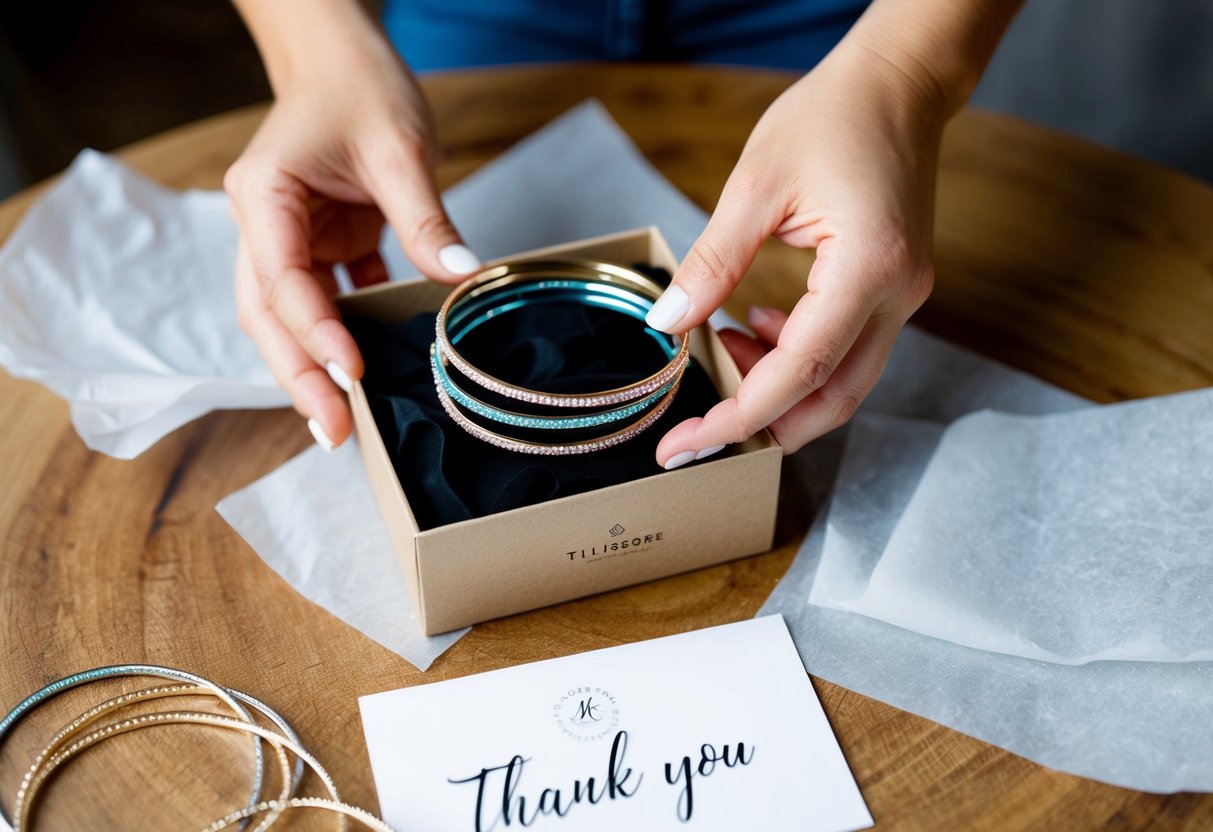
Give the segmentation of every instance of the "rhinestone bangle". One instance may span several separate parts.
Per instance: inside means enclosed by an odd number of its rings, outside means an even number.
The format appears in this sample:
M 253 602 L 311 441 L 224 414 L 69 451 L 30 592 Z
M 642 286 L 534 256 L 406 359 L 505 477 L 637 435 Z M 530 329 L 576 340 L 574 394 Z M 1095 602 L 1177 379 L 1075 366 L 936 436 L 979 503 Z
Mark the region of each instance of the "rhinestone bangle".
M 248 694 L 225 688 L 194 674 L 172 668 L 146 664 L 126 664 L 100 667 L 70 675 L 47 685 L 24 699 L 0 721 L 0 745 L 11 728 L 37 706 L 67 690 L 103 679 L 137 676 L 146 676 L 196 684 L 205 688 L 222 701 L 243 720 L 252 720 L 244 705 L 257 709 L 281 729 L 284 734 L 297 742 L 299 738 L 283 717 L 271 708 Z M 259 799 L 263 777 L 263 758 L 260 740 L 254 739 L 255 763 L 256 770 L 254 785 L 248 805 L 254 805 Z M 12 832 L 13 827 L 0 808 L 0 832 Z M 296 788 L 302 775 L 302 764 L 297 762 L 291 788 Z
M 484 373 L 469 362 L 456 348 L 455 342 L 468 332 L 461 314 L 463 304 L 478 302 L 507 288 L 536 283 L 552 289 L 580 288 L 583 293 L 593 294 L 605 306 L 647 308 L 661 295 L 662 287 L 639 271 L 615 264 L 587 260 L 585 259 L 520 261 L 493 266 L 471 277 L 450 294 L 437 315 L 435 326 L 435 347 L 439 358 L 448 361 L 463 375 L 482 388 L 512 399 L 539 406 L 580 408 L 617 406 L 651 394 L 680 376 L 689 360 L 690 333 L 678 336 L 669 361 L 661 370 L 630 385 L 609 390 L 580 394 L 556 393 L 521 387 Z M 458 333 L 448 333 L 448 318 L 454 321 Z M 491 309 L 480 317 L 487 319 L 501 312 Z M 631 299 L 609 305 L 610 299 L 622 300 L 622 295 Z
M 645 327 L 645 332 L 657 342 L 667 361 L 658 371 L 631 384 L 609 390 L 580 393 L 558 393 L 527 388 L 501 380 L 476 367 L 459 350 L 459 342 L 473 330 L 493 318 L 527 306 L 572 302 L 618 312 L 642 321 L 663 288 L 646 275 L 634 269 L 596 261 L 573 259 L 523 261 L 492 266 L 473 276 L 451 293 L 435 319 L 435 340 L 429 352 L 437 399 L 453 421 L 468 433 L 488 443 L 515 452 L 548 455 L 580 454 L 606 449 L 633 438 L 655 422 L 669 408 L 689 359 L 689 334 L 674 336 Z M 500 433 L 476 421 L 486 420 L 511 428 L 542 432 L 601 428 L 639 415 L 634 423 L 610 434 L 572 442 L 542 442 Z M 493 395 L 523 402 L 540 412 L 518 412 L 493 405 L 463 388 L 467 382 Z M 550 410 L 577 407 L 591 411 L 561 417 Z

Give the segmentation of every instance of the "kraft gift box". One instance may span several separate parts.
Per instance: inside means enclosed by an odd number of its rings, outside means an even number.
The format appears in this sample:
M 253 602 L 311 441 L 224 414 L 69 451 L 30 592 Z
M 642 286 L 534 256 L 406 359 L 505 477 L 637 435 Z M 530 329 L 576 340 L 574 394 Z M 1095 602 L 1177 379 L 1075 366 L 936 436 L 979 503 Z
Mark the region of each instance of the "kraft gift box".
M 679 573 L 768 550 L 773 540 L 782 451 L 767 430 L 715 457 L 684 468 L 512 510 L 425 529 L 419 525 L 378 428 L 362 383 L 356 383 L 351 398 L 356 434 L 371 486 L 426 634 L 436 634 L 492 619 Z M 572 256 L 629 264 L 644 263 L 674 272 L 678 263 L 659 232 L 652 227 L 521 253 L 509 259 Z M 426 281 L 409 281 L 372 287 L 337 298 L 341 314 L 400 324 L 418 313 L 437 310 L 451 288 Z M 742 376 L 716 334 L 704 325 L 692 334 L 692 353 L 723 398 L 734 395 Z

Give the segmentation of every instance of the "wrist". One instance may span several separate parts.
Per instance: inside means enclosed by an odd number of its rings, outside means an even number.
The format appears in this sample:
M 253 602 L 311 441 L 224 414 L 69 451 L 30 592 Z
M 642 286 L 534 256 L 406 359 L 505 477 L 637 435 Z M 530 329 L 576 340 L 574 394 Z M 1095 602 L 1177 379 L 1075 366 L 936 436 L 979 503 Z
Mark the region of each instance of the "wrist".
M 963 106 L 974 90 L 1000 38 L 1021 5 L 1023 0 L 875 0 L 842 43 L 853 40 L 854 48 L 869 60 L 885 66 L 905 90 L 919 100 L 919 104 L 946 120 Z
M 332 0 L 237 0 L 237 5 L 253 36 L 264 63 L 271 86 L 277 97 L 289 96 L 296 91 L 326 85 L 343 78 L 355 79 L 354 84 L 362 86 L 382 73 L 400 74 L 403 65 L 380 28 L 359 2 Z

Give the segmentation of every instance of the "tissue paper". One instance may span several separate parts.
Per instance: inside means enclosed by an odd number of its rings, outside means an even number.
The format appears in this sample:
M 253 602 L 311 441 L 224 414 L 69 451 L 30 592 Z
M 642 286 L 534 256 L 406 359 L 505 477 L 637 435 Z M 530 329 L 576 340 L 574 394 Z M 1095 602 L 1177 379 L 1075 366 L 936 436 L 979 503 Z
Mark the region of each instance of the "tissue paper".
M 274 408 L 290 403 L 237 323 L 231 277 L 237 236 L 223 194 L 197 191 L 175 192 L 160 187 L 109 157 L 85 150 L 52 189 L 33 206 L 0 252 L 0 363 L 14 376 L 37 380 L 68 401 L 74 427 L 89 448 L 121 458 L 133 458 L 178 427 L 216 408 Z
M 1129 788 L 1154 792 L 1213 791 L 1213 767 L 1209 763 L 1209 749 L 1213 747 L 1213 662 L 1173 663 L 1105 662 L 1076 666 L 1045 662 L 979 650 L 925 636 L 861 615 L 806 604 L 824 537 L 825 513 L 818 516 L 797 558 L 759 614 L 783 613 L 810 674 L 957 730 L 1051 768 Z M 793 461 L 791 476 L 800 477 L 798 459 Z
M 224 498 L 216 508 L 268 565 L 301 594 L 423 670 L 468 630 L 464 629 L 432 637 L 422 636 L 412 597 L 407 590 L 355 444 L 350 442 L 330 454 L 318 447 L 311 448 L 249 486 Z M 302 487 L 306 483 L 320 483 L 322 487 Z
M 810 673 L 836 684 L 935 721 L 1052 768 L 1130 788 L 1159 792 L 1213 789 L 1213 767 L 1208 766 L 1208 749 L 1213 746 L 1213 663 L 1102 662 L 1075 667 L 989 652 L 922 635 L 869 617 L 806 603 L 819 568 L 832 508 L 822 507 L 790 568 L 758 614 L 783 613 Z M 1085 405 L 1081 398 L 907 327 L 899 338 L 887 372 L 851 426 L 865 447 L 897 443 L 906 448 L 929 436 L 932 424 L 984 407 L 1014 408 L 1016 403 L 1036 399 L 1039 409 L 1072 410 Z M 789 457 L 784 482 L 808 495 L 805 504 L 816 508 L 841 459 L 843 429 Z M 880 548 L 873 557 L 858 537 L 841 554 L 867 551 L 867 565 L 846 566 L 855 586 L 865 587 L 886 540 L 877 534 L 866 543 Z M 911 492 L 892 490 L 882 498 L 888 505 L 907 504 L 912 496 Z M 924 468 L 935 443 L 919 447 L 918 465 Z M 890 477 L 888 485 L 906 484 L 907 478 Z
M 1213 659 L 1213 389 L 1029 418 L 988 411 L 962 418 L 948 428 L 893 532 L 863 595 L 851 609 L 911 630 L 982 649 L 1065 663 L 1111 660 L 1172 662 Z
M 809 598 L 812 604 L 851 610 L 851 603 L 860 597 L 945 428 L 947 423 L 975 410 L 992 407 L 1014 413 L 1035 414 L 1071 410 L 1088 406 L 1088 401 L 1027 374 L 983 358 L 907 327 L 901 334 L 884 375 L 847 431 L 846 449 L 830 503 L 829 516 L 820 563 Z

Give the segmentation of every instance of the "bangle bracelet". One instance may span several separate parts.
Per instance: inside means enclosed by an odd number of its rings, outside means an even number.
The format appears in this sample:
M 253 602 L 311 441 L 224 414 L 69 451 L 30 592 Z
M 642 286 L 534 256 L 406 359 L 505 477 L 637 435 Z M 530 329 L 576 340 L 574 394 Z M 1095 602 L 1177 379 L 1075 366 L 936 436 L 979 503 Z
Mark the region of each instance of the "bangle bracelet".
M 242 719 L 252 720 L 242 703 L 258 710 L 279 727 L 285 735 L 298 742 L 298 737 L 283 717 L 268 706 L 247 694 L 225 688 L 194 674 L 172 668 L 146 664 L 124 664 L 96 668 L 67 676 L 45 686 L 22 701 L 0 721 L 0 747 L 10 729 L 34 708 L 64 691 L 102 679 L 136 676 L 147 676 L 192 683 L 206 688 L 230 708 Z M 253 805 L 258 802 L 262 784 L 264 764 L 260 739 L 254 738 L 255 765 L 256 770 L 253 790 L 248 805 Z M 12 826 L 0 808 L 0 832 L 12 832 Z M 302 763 L 297 763 L 291 789 L 296 788 L 302 775 Z
M 574 259 L 522 261 L 490 267 L 468 279 L 449 295 L 435 319 L 435 339 L 430 352 L 431 369 L 439 404 L 457 425 L 480 440 L 514 452 L 545 455 L 571 455 L 603 450 L 631 439 L 655 423 L 670 406 L 689 360 L 689 334 L 673 336 L 648 327 L 644 330 L 659 346 L 667 362 L 660 370 L 629 385 L 604 391 L 580 393 L 557 393 L 512 385 L 477 368 L 459 351 L 458 344 L 471 332 L 491 319 L 528 306 L 575 303 L 612 310 L 642 321 L 663 288 L 643 272 L 613 264 Z M 476 418 L 513 428 L 542 432 L 596 429 L 637 416 L 636 421 L 611 433 L 569 442 L 536 442 L 532 436 L 508 436 L 477 422 Z M 501 408 L 465 390 L 448 370 L 453 367 L 463 379 L 493 394 L 541 408 L 579 408 L 592 410 L 560 417 L 549 412 L 518 412 Z
M 440 398 L 444 396 L 470 411 L 493 421 L 517 427 L 555 430 L 578 429 L 598 426 L 621 420 L 641 412 L 659 400 L 675 386 L 676 381 L 669 382 L 665 386 L 637 401 L 611 410 L 577 416 L 559 417 L 534 416 L 496 408 L 468 394 L 453 383 L 444 366 L 444 362 L 437 358 L 435 349 L 431 347 L 430 358 L 432 371 Z
M 33 809 L 40 791 L 57 770 L 84 751 L 110 737 L 156 725 L 189 724 L 222 728 L 252 735 L 257 762 L 256 786 L 247 805 L 210 824 L 204 832 L 217 832 L 236 823 L 243 830 L 256 815 L 264 815 L 256 830 L 266 830 L 289 808 L 319 808 L 354 819 L 377 832 L 393 832 L 389 826 L 370 812 L 341 802 L 332 779 L 319 761 L 304 748 L 300 739 L 282 716 L 254 697 L 224 687 L 187 672 L 159 666 L 134 664 L 103 667 L 65 677 L 30 695 L 0 721 L 0 744 L 8 731 L 32 709 L 65 690 L 102 679 L 132 676 L 152 676 L 180 682 L 122 694 L 94 706 L 62 727 L 38 755 L 22 781 L 15 804 L 16 829 L 29 830 Z M 176 711 L 147 713 L 95 728 L 82 737 L 78 736 L 105 713 L 169 697 L 209 695 L 220 699 L 237 714 L 236 718 L 210 712 Z M 270 744 L 280 765 L 281 792 L 276 799 L 260 800 L 263 777 L 262 741 Z M 331 797 L 294 797 L 305 765 L 312 769 Z M 283 732 L 279 733 L 254 721 L 241 702 L 256 710 Z M 293 772 L 286 752 L 296 755 Z M 0 827 L 13 830 L 5 819 Z
M 444 393 L 439 393 L 440 402 L 450 418 L 465 431 L 487 443 L 509 451 L 539 455 L 565 456 L 600 451 L 628 441 L 643 432 L 661 417 L 669 407 L 678 389 L 676 384 L 653 409 L 641 419 L 624 429 L 600 438 L 581 442 L 545 444 L 511 438 L 488 430 L 473 422 L 458 410 Z
M 291 751 L 299 760 L 313 770 L 334 800 L 338 799 L 335 785 L 323 766 L 299 744 L 257 724 L 206 712 L 164 712 L 144 715 L 104 726 L 75 741 L 62 751 L 45 761 L 30 782 L 19 812 L 15 812 L 18 830 L 28 829 L 30 810 L 40 789 L 57 769 L 83 751 L 110 737 L 158 725 L 175 724 L 189 724 L 206 725 L 250 733 L 274 745 Z M 282 756 L 284 764 L 282 772 L 283 792 L 278 801 L 269 801 L 279 805 L 288 799 L 291 779 L 289 766 Z M 261 804 L 255 801 L 248 809 Z
M 214 692 L 196 683 L 170 686 L 160 686 L 120 695 L 95 706 L 71 721 L 58 732 L 37 756 L 24 777 L 16 795 L 13 813 L 18 829 L 28 828 L 26 805 L 32 805 L 30 790 L 34 780 L 39 781 L 33 788 L 34 793 L 50 773 L 65 761 L 57 758 L 56 751 L 91 724 L 109 711 L 172 696 L 199 695 L 210 695 Z M 289 798 L 294 790 L 290 770 L 290 763 L 280 745 L 272 745 L 281 770 L 282 790 L 279 799 Z M 274 822 L 275 814 L 262 821 L 256 828 L 255 832 L 263 832 Z
M 572 394 L 541 391 L 514 385 L 480 371 L 457 350 L 455 343 L 471 331 L 461 309 L 465 303 L 487 304 L 492 296 L 509 289 L 508 299 L 525 290 L 534 294 L 482 312 L 481 305 L 472 306 L 472 311 L 479 312 L 472 325 L 521 306 L 540 302 L 539 292 L 556 291 L 555 298 L 563 301 L 575 296 L 584 303 L 619 309 L 629 314 L 651 306 L 663 291 L 659 285 L 641 272 L 614 264 L 571 259 L 566 261 L 524 261 L 491 267 L 469 278 L 449 295 L 435 319 L 435 350 L 439 359 L 449 361 L 463 375 L 481 387 L 511 399 L 548 407 L 593 407 L 614 406 L 638 399 L 664 387 L 681 374 L 689 359 L 689 332 L 677 337 L 667 364 L 657 372 L 630 385 L 599 392 Z M 449 332 L 448 319 L 454 322 L 454 332 Z
M 296 797 L 280 802 L 266 802 L 234 812 L 205 828 L 202 832 L 219 832 L 234 823 L 248 818 L 257 813 L 275 810 L 279 812 L 289 808 L 318 808 L 342 814 L 357 820 L 370 829 L 380 832 L 393 832 L 392 828 L 383 821 L 366 810 L 337 801 L 311 797 Z

